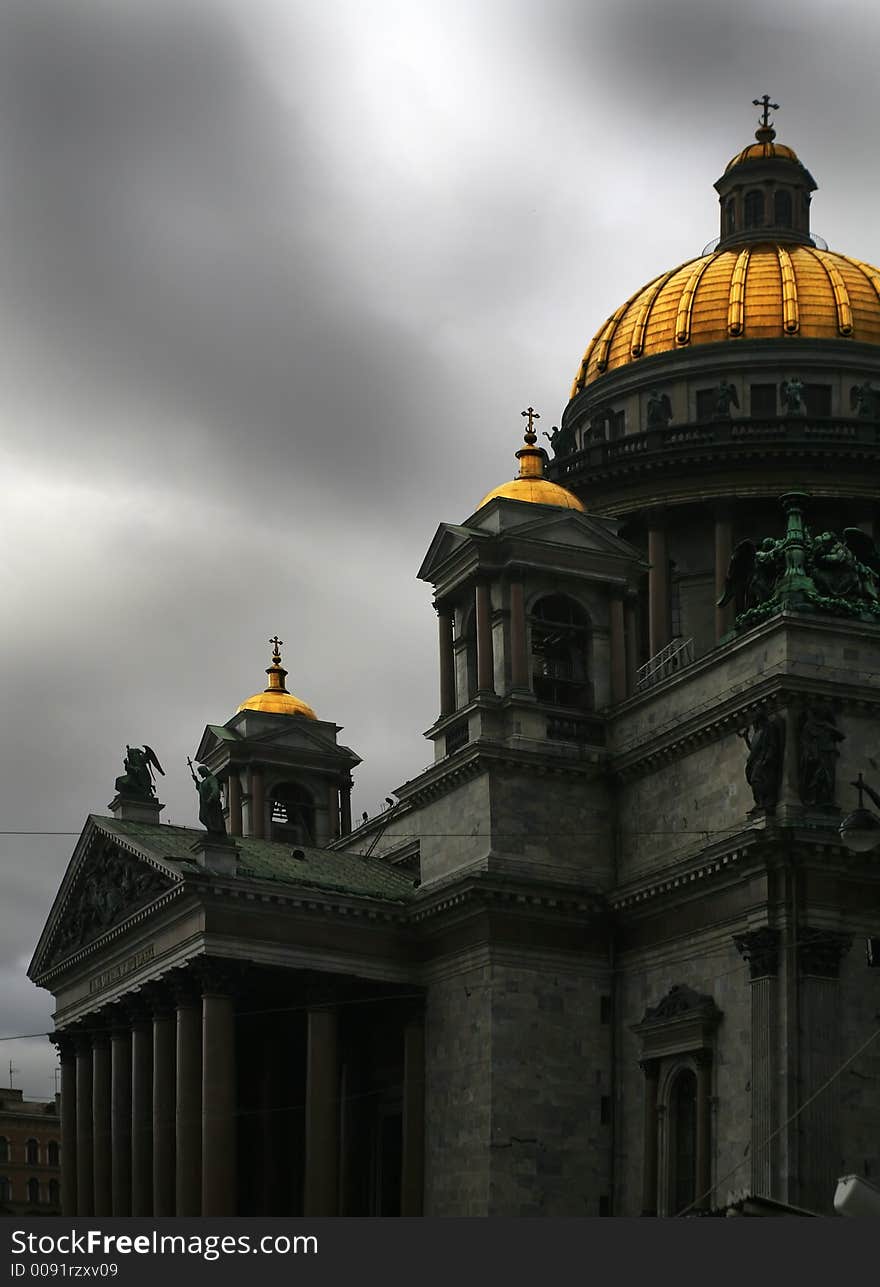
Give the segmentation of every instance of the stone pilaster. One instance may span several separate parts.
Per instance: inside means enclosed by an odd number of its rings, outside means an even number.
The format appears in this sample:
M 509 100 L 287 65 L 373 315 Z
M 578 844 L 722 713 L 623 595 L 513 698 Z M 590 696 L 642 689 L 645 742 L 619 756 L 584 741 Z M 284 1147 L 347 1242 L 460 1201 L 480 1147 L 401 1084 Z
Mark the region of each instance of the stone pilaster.
M 714 529 L 715 565 L 715 601 L 721 598 L 724 592 L 727 571 L 733 547 L 733 526 L 730 511 L 724 507 L 716 513 Z M 732 628 L 735 616 L 736 604 L 731 602 L 722 607 L 715 607 L 715 635 L 717 643 Z
M 779 1153 L 781 1142 L 776 1134 L 780 1118 L 780 1081 L 778 1067 L 778 1010 L 779 932 L 774 927 L 765 926 L 733 937 L 736 947 L 748 964 L 750 976 L 751 1046 L 751 1137 L 750 1144 L 752 1194 L 774 1198 L 779 1196 Z
M 197 974 L 202 987 L 202 1216 L 234 1216 L 237 1211 L 237 1183 L 236 1056 L 234 982 L 230 970 L 223 962 L 201 960 L 198 964 Z

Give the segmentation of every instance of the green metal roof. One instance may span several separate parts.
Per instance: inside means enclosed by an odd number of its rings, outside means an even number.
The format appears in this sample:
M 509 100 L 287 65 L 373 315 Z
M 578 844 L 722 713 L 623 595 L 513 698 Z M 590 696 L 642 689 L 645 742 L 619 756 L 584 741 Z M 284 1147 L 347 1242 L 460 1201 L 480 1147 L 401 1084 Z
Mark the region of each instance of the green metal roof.
M 338 850 L 295 846 L 274 841 L 235 837 L 235 843 L 239 851 L 236 876 L 223 879 L 253 879 L 397 902 L 407 901 L 415 892 L 412 877 L 399 871 L 384 861 Z M 200 829 L 149 823 L 92 815 L 93 822 L 105 833 L 127 839 L 150 854 L 175 866 L 182 874 L 208 874 L 196 861 L 191 847 L 206 834 Z M 301 858 L 293 857 L 294 852 L 304 854 Z

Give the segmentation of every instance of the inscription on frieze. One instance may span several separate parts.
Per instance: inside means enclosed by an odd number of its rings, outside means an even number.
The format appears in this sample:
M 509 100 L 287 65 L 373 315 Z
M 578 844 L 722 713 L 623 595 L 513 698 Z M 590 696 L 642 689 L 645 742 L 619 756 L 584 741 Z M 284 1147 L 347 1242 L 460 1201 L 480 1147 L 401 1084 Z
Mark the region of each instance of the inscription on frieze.
M 101 991 L 122 979 L 135 972 L 154 958 L 154 948 L 152 944 L 148 946 L 109 969 L 94 977 L 90 981 L 89 990 L 91 994 Z

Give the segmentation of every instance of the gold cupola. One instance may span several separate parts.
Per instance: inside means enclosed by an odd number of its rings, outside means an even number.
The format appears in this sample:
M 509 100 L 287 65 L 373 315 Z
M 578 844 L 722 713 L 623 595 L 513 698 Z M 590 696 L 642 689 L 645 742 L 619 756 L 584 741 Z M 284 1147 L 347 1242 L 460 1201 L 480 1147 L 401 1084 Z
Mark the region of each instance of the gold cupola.
M 288 673 L 281 663 L 280 649 L 284 642 L 276 636 L 268 641 L 273 647 L 272 664 L 265 670 L 270 682 L 265 690 L 251 696 L 239 705 L 238 712 L 250 710 L 273 714 L 300 716 L 314 720 L 318 719 L 315 713 L 309 705 L 286 689 L 285 680 Z
M 544 477 L 545 452 L 536 446 L 537 438 L 533 421 L 541 417 L 530 407 L 521 414 L 529 419 L 524 438 L 524 446 L 515 453 L 520 465 L 518 474 L 511 480 L 498 486 L 484 496 L 477 508 L 478 510 L 497 497 L 585 512 L 585 506 L 572 492 Z

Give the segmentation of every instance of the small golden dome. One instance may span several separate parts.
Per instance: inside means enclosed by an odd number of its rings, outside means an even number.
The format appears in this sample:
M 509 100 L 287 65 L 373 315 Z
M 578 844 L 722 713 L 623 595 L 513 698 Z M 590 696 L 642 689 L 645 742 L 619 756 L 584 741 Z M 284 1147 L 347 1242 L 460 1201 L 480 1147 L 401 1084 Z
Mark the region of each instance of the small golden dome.
M 572 397 L 604 373 L 631 364 L 643 357 L 689 349 L 696 345 L 750 339 L 808 338 L 849 340 L 880 345 L 880 270 L 854 258 L 808 245 L 770 241 L 715 252 L 687 262 L 658 277 L 627 300 L 598 331 L 585 353 L 571 391 Z
M 251 710 L 275 714 L 299 716 L 314 720 L 318 718 L 310 706 L 294 695 L 288 692 L 285 686 L 285 680 L 288 673 L 281 664 L 280 646 L 284 643 L 276 636 L 269 641 L 273 646 L 272 664 L 266 671 L 269 678 L 269 686 L 263 691 L 253 695 L 238 706 L 237 711 Z
M 478 511 L 491 500 L 500 497 L 526 502 L 571 509 L 584 512 L 586 508 L 575 495 L 563 487 L 552 482 L 544 477 L 544 451 L 536 447 L 537 436 L 533 428 L 533 421 L 541 417 L 530 407 L 521 414 L 528 417 L 528 427 L 524 436 L 525 445 L 516 452 L 516 457 L 520 462 L 520 470 L 515 478 L 498 486 L 485 495 L 477 507 Z
M 793 149 L 783 144 L 779 144 L 768 139 L 750 144 L 731 159 L 725 169 L 725 175 L 738 166 L 748 161 L 767 159 L 771 158 L 788 160 L 800 165 L 799 159 Z

